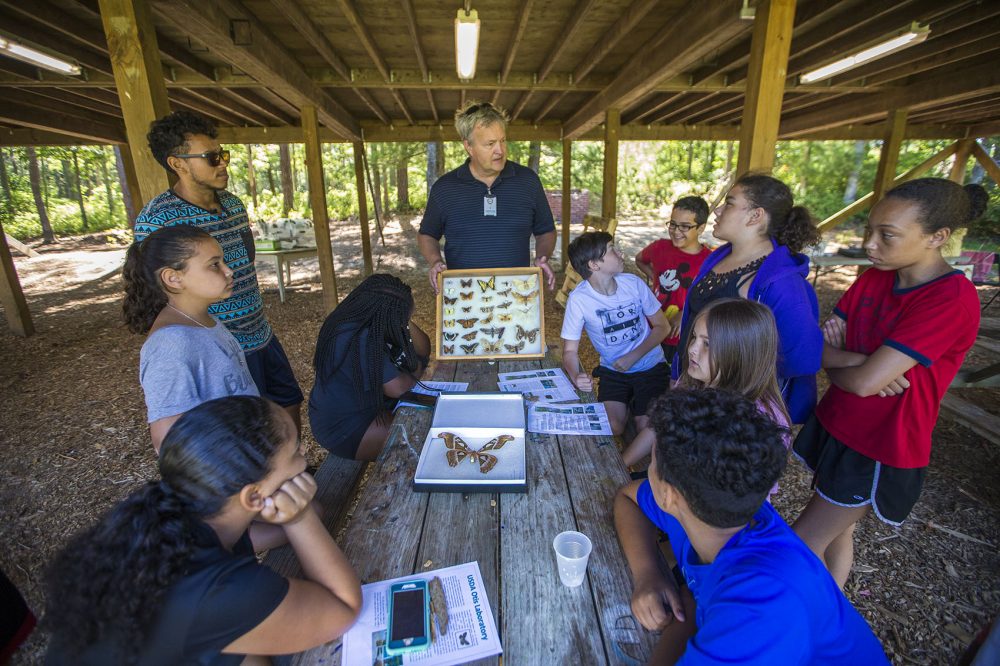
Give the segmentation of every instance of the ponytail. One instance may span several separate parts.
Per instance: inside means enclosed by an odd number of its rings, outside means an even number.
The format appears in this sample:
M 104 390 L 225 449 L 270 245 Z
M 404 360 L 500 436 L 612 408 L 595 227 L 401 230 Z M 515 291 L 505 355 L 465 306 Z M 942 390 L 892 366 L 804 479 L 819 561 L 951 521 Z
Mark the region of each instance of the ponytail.
M 751 173 L 741 177 L 734 185 L 742 188 L 745 196 L 753 206 L 764 209 L 769 215 L 768 234 L 780 245 L 785 245 L 792 253 L 798 253 L 819 240 L 820 234 L 810 213 L 804 206 L 794 206 L 791 190 L 781 181 L 768 175 Z
M 98 642 L 107 640 L 119 650 L 117 662 L 135 663 L 171 586 L 183 576 L 198 545 L 198 530 L 211 529 L 199 523 L 222 510 L 229 499 L 269 474 L 271 457 L 286 442 L 295 438 L 294 428 L 276 405 L 259 397 L 237 396 L 208 401 L 184 414 L 170 429 L 163 442 L 159 464 L 161 481 L 149 483 L 102 516 L 94 527 L 74 537 L 52 562 L 48 571 L 46 623 L 66 653 L 79 652 Z
M 167 305 L 168 297 L 159 274 L 165 267 L 184 271 L 188 259 L 196 253 L 197 243 L 212 239 L 211 235 L 199 228 L 186 225 L 178 225 L 158 229 L 140 242 L 133 243 L 127 251 L 123 271 L 125 290 L 123 305 L 123 315 L 127 326 L 132 333 L 147 334 L 161 310 Z
M 904 200 L 916 204 L 920 210 L 919 222 L 924 232 L 930 234 L 944 228 L 954 230 L 964 226 L 977 219 L 985 212 L 989 197 L 985 189 L 979 184 L 968 184 L 963 187 L 952 181 L 941 178 L 920 178 L 905 182 L 888 191 L 885 196 Z

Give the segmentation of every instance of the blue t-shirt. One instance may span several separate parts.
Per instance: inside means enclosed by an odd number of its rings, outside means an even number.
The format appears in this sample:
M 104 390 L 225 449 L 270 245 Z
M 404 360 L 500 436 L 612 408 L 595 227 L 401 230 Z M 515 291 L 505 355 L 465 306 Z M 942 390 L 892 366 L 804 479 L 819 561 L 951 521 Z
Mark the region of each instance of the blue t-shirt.
M 239 198 L 224 190 L 217 193 L 221 213 L 213 213 L 182 199 L 171 190 L 167 190 L 148 202 L 136 219 L 134 227 L 134 240 L 139 243 L 152 232 L 162 227 L 185 224 L 198 227 L 209 233 L 221 246 L 226 263 L 233 272 L 233 288 L 229 297 L 210 306 L 209 312 L 223 322 L 236 338 L 246 354 L 262 348 L 271 340 L 272 330 L 265 316 L 254 263 L 254 244 L 247 213 Z
M 865 621 L 844 596 L 824 566 L 767 502 L 760 507 L 750 525 L 733 536 L 711 564 L 702 564 L 680 523 L 657 506 L 648 480 L 637 489 L 638 506 L 653 523 L 667 534 L 684 578 L 696 602 L 696 633 L 689 641 L 679 664 L 756 664 L 873 665 L 889 663 L 880 644 Z
M 472 176 L 468 158 L 463 165 L 439 178 L 432 186 L 419 232 L 437 239 L 445 237 L 444 255 L 449 269 L 516 267 L 530 267 L 530 237 L 555 231 L 553 216 L 540 180 L 533 170 L 508 160 L 504 168 L 490 187 Z M 492 196 L 496 215 L 487 215 L 484 199 Z

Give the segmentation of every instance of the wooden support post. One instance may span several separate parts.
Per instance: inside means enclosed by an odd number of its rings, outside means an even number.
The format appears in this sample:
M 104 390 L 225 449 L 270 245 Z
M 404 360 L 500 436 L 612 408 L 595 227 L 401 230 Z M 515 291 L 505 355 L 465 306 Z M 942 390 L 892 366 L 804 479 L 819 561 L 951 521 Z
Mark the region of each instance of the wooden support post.
M 146 0 L 99 0 L 100 11 L 124 121 L 129 148 L 134 162 L 138 183 L 138 191 L 132 194 L 140 200 L 135 202 L 138 208 L 169 187 L 167 172 L 153 157 L 147 143 L 146 137 L 151 122 L 169 113 L 170 109 L 157 46 L 155 29 Z
M 899 152 L 905 131 L 908 112 L 905 108 L 890 111 L 886 124 L 885 132 L 873 187 L 872 205 L 877 204 L 886 191 L 890 189 L 896 176 L 896 170 Z
M 955 155 L 955 159 L 949 175 L 949 179 L 961 185 L 964 184 L 968 160 L 971 155 L 974 139 L 964 139 L 958 142 L 958 149 Z
M 564 271 L 569 264 L 568 251 L 570 237 L 572 209 L 571 190 L 571 159 L 572 141 L 565 138 L 562 142 L 562 190 L 561 213 L 561 260 Z
M 757 5 L 754 22 L 747 78 L 746 97 L 740 132 L 740 142 L 736 173 L 740 175 L 750 171 L 770 172 L 773 166 L 786 78 L 795 11 L 795 0 L 765 0 Z
M 26 337 L 34 335 L 34 328 L 30 313 L 19 280 L 5 233 L 0 224 L 0 303 L 3 307 L 11 331 L 19 336 Z
M 336 279 L 330 234 L 325 187 L 323 178 L 322 155 L 317 117 L 317 111 L 314 106 L 308 105 L 301 108 L 301 117 L 306 156 L 306 163 L 312 219 L 316 238 L 324 307 L 327 312 L 333 310 L 338 303 Z
M 141 206 L 137 200 L 139 193 L 138 179 L 136 173 L 135 166 L 130 148 L 116 145 L 114 149 L 116 157 L 116 165 L 118 172 L 119 182 L 123 195 L 123 201 L 131 227 L 134 226 L 135 220 L 141 210 Z
M 367 277 L 373 273 L 373 265 L 367 204 L 365 181 L 364 148 L 363 142 L 352 142 L 358 201 L 358 214 L 361 227 L 361 233 L 364 268 L 364 273 Z M 376 207 L 379 202 L 374 202 Z
M 982 147 L 978 142 L 973 142 L 972 147 L 972 154 L 983 167 L 989 176 L 993 179 L 996 184 L 1000 185 L 1000 167 Z
M 620 109 L 608 109 L 606 114 L 604 152 L 604 161 L 602 195 L 602 217 L 606 219 L 616 217 L 617 211 L 617 185 L 618 163 L 618 149 L 620 129 Z

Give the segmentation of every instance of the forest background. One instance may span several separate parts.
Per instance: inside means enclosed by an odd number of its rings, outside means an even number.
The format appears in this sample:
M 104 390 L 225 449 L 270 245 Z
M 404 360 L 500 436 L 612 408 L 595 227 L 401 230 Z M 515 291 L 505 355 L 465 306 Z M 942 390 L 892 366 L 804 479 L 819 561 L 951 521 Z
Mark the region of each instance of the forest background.
M 123 201 L 120 163 L 114 146 L 60 146 L 0 149 L 0 222 L 6 232 L 19 240 L 52 242 L 54 238 L 130 227 Z M 737 143 L 716 141 L 626 142 L 620 143 L 618 214 L 669 214 L 670 202 L 683 195 L 698 194 L 711 200 L 725 185 L 736 160 Z M 790 141 L 777 144 L 774 174 L 792 187 L 797 203 L 806 205 L 818 221 L 826 218 L 871 190 L 881 149 L 881 141 Z M 284 217 L 311 217 L 302 144 L 280 145 L 228 145 L 232 153 L 229 189 L 244 200 L 253 222 Z M 423 209 L 430 185 L 439 175 L 460 165 L 466 156 L 459 142 L 366 144 L 369 212 L 377 209 L 379 216 Z M 357 213 L 357 196 L 351 144 L 324 144 L 324 172 L 330 218 L 343 220 Z M 1000 190 L 973 159 L 966 175 L 966 182 L 981 182 L 990 194 L 990 205 L 986 215 L 969 229 L 964 249 L 995 249 L 1000 243 Z M 547 190 L 561 190 L 561 142 L 510 142 L 508 158 L 536 169 Z M 603 142 L 573 142 L 571 188 L 590 191 L 590 210 L 599 212 L 603 161 Z M 913 140 L 902 143 L 897 172 L 909 169 L 945 147 L 950 140 Z M 980 140 L 985 151 L 1000 160 L 1000 136 Z M 933 168 L 929 175 L 947 177 L 951 159 Z M 844 229 L 859 229 L 866 215 L 860 215 Z

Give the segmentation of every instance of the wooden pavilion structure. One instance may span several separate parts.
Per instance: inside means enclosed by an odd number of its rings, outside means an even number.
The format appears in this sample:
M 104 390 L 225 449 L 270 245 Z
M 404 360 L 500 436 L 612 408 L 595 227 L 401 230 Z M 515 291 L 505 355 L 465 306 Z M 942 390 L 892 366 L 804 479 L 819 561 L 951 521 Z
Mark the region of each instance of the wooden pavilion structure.
M 874 192 L 824 223 L 825 228 L 871 205 L 892 181 L 915 176 L 954 155 L 953 178 L 961 178 L 970 154 L 998 181 L 1000 168 L 973 139 L 1000 133 L 1000 2 L 977 0 L 425 0 L 0 0 L 0 32 L 78 61 L 80 76 L 55 74 L 0 56 L 0 145 L 121 143 L 133 201 L 138 206 L 167 187 L 167 176 L 148 151 L 144 137 L 150 122 L 174 109 L 190 109 L 216 119 L 223 143 L 304 143 L 326 306 L 337 301 L 319 146 L 324 142 L 351 142 L 354 149 L 366 270 L 372 267 L 364 189 L 363 142 L 456 140 L 451 115 L 466 99 L 489 99 L 511 110 L 510 140 L 563 141 L 563 191 L 568 191 L 572 140 L 601 140 L 605 142 L 604 215 L 614 216 L 619 140 L 738 140 L 737 172 L 772 168 L 775 140 L 884 139 Z M 817 83 L 801 84 L 800 75 L 909 27 L 914 21 L 931 28 L 924 42 Z M 470 82 L 456 76 L 453 20 L 458 9 L 472 6 L 482 21 L 477 72 Z M 33 328 L 6 243 L 0 233 L 0 298 L 12 330 L 26 336 Z M 955 142 L 912 171 L 896 176 L 899 143 L 908 138 L 948 138 Z M 568 243 L 569 197 L 563 197 L 563 244 Z

